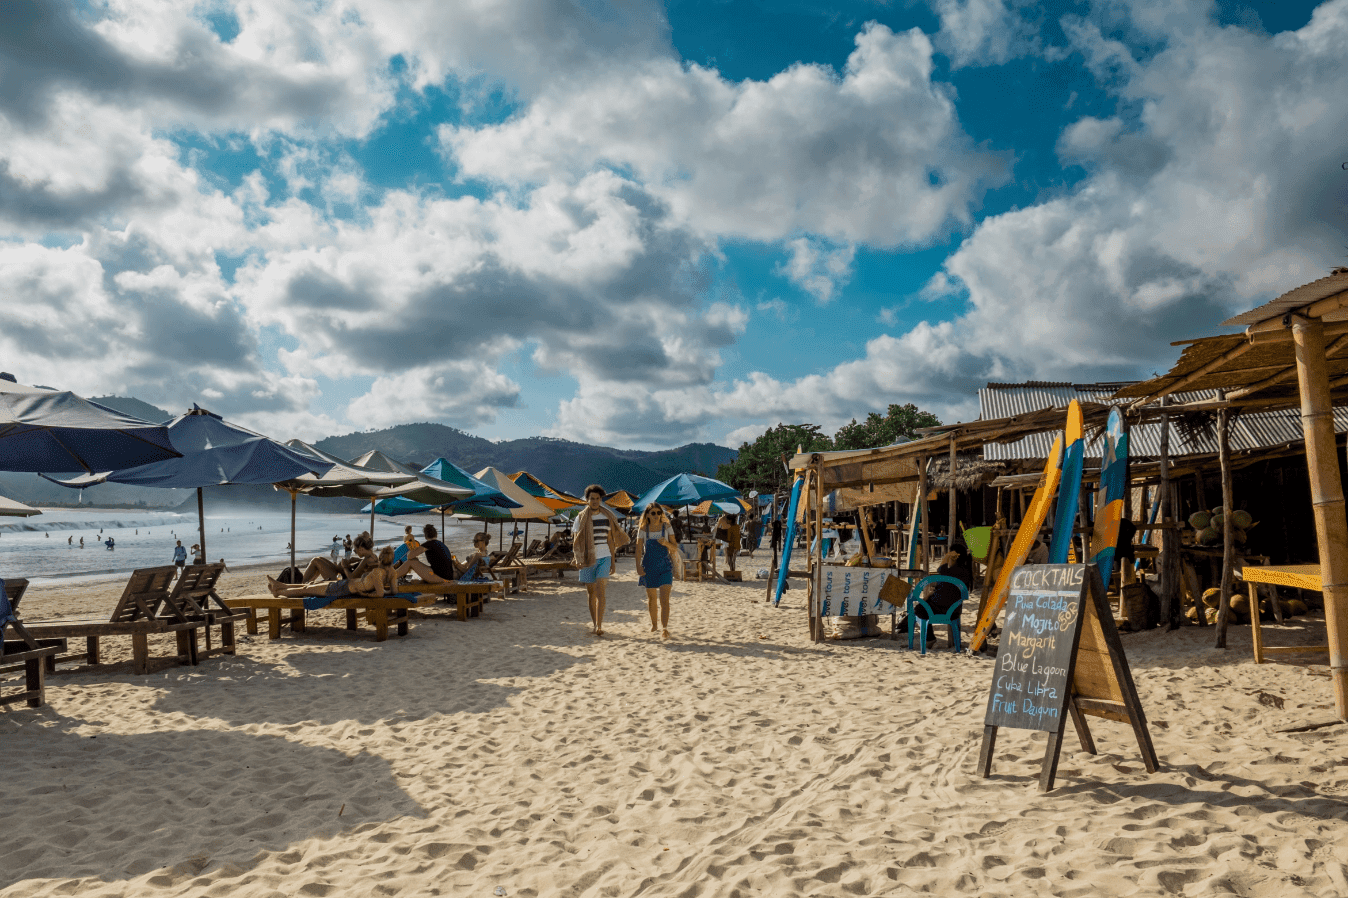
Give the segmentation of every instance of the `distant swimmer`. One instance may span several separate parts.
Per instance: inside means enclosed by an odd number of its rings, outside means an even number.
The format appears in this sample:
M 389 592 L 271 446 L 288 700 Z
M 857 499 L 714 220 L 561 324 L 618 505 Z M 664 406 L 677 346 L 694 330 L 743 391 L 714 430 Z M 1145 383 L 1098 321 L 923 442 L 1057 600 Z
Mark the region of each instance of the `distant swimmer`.
M 68 537 L 68 545 L 73 545 L 73 535 L 69 536 Z
M 106 549 L 110 551 L 115 550 L 115 541 L 111 536 L 105 542 Z
M 79 546 L 80 548 L 84 548 L 84 539 L 85 538 L 81 537 L 79 542 Z

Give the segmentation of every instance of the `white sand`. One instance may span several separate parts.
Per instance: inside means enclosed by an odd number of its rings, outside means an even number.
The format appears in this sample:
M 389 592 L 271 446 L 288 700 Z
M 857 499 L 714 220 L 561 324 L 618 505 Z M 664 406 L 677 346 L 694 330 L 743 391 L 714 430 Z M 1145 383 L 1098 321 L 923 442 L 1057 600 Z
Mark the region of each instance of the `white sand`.
M 628 560 L 612 586 L 606 637 L 590 637 L 583 590 L 572 579 L 489 605 L 479 620 L 418 620 L 409 637 L 380 644 L 342 632 L 337 614 L 315 616 L 333 628 L 244 641 L 237 656 L 133 676 L 126 661 L 97 673 L 67 667 L 49 680 L 48 707 L 0 709 L 0 895 L 361 895 L 491 895 L 498 885 L 510 896 L 999 895 L 1348 895 L 1348 725 L 1286 735 L 1277 729 L 1333 716 L 1325 669 L 1251 663 L 1248 628 L 1233 628 L 1230 651 L 1210 650 L 1211 628 L 1124 636 L 1163 770 L 1149 776 L 1126 725 L 1091 719 L 1101 755 L 1085 755 L 1068 735 L 1055 791 L 1043 796 L 1035 787 L 1044 736 L 1003 730 L 992 780 L 974 774 L 992 662 L 939 651 L 924 657 L 884 638 L 814 646 L 807 639 L 801 589 L 776 610 L 763 604 L 763 583 L 678 585 L 669 642 L 654 637 Z M 29 593 L 24 610 L 29 619 L 81 608 L 110 609 L 117 587 Z M 1270 643 L 1323 640 L 1322 624 L 1304 619 L 1265 631 Z M 257 572 L 234 572 L 224 594 L 258 592 Z M 130 658 L 125 641 L 110 641 L 110 658 Z

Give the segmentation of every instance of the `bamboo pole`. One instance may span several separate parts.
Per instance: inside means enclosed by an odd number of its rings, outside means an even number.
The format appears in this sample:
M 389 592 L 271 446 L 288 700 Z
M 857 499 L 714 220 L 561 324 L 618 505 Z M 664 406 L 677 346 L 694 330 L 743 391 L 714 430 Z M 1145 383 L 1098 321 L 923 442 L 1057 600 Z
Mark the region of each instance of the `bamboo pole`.
M 919 498 L 922 557 L 922 569 L 924 573 L 929 572 L 929 531 L 927 499 L 928 489 L 928 458 L 924 456 L 919 459 L 920 466 L 919 477 Z
M 957 536 L 957 491 L 955 478 L 957 461 L 956 452 L 956 442 L 953 434 L 950 440 L 948 453 L 949 465 L 950 487 L 948 491 L 948 536 L 946 546 L 947 552 L 951 549 Z
M 1219 606 L 1217 618 L 1215 648 L 1227 648 L 1227 629 L 1229 624 L 1231 596 L 1234 578 L 1234 528 L 1232 517 L 1233 504 L 1229 433 L 1229 409 L 1223 407 L 1218 413 L 1217 428 L 1223 516 L 1223 556 Z M 1257 601 L 1250 611 L 1254 615 L 1258 614 Z M 1219 398 L 1224 398 L 1223 392 L 1219 391 Z
M 296 508 L 298 491 L 290 488 L 291 506 L 291 530 L 290 553 L 290 565 L 292 578 L 290 582 L 295 582 L 293 579 L 294 569 L 296 565 Z
M 1161 616 L 1168 630 L 1178 629 L 1181 616 L 1179 611 L 1178 590 L 1178 579 L 1175 575 L 1178 560 L 1176 540 L 1178 533 L 1163 525 L 1170 523 L 1174 515 L 1173 494 L 1171 487 L 1169 450 L 1170 438 L 1170 420 L 1166 409 L 1170 403 L 1170 396 L 1161 399 L 1160 478 L 1159 486 L 1161 506 L 1161 522 L 1163 526 L 1160 536 L 1161 553 L 1159 577 Z
M 1315 517 L 1330 659 L 1329 664 L 1337 717 L 1348 720 L 1348 618 L 1348 528 L 1337 456 L 1325 350 L 1324 326 L 1321 320 L 1295 317 L 1292 324 L 1309 476 Z

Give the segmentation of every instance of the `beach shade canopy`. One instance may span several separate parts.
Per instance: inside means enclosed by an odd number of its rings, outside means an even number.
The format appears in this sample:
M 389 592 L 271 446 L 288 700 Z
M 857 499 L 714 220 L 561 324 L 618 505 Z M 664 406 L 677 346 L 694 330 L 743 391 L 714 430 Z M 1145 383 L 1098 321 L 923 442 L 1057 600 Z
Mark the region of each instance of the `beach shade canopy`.
M 688 513 L 698 515 L 708 515 L 720 513 L 733 514 L 741 514 L 749 510 L 749 504 L 741 499 L 725 499 L 721 500 L 707 500 L 691 508 Z
M 739 499 L 739 491 L 720 481 L 694 474 L 679 474 L 657 485 L 643 495 L 633 506 L 633 511 L 642 512 L 651 502 L 666 506 L 682 506 L 701 503 L 706 500 Z
M 172 445 L 182 456 L 153 463 L 62 480 L 46 478 L 64 486 L 81 488 L 105 482 L 164 488 L 197 489 L 201 550 L 205 554 L 204 510 L 201 489 L 207 486 L 238 484 L 272 484 L 295 479 L 307 473 L 319 475 L 327 472 L 333 464 L 241 427 L 224 421 L 221 417 L 194 405 L 193 409 L 169 422 L 167 428 Z
M 178 457 L 164 424 L 153 424 L 84 399 L 70 392 L 16 384 L 8 374 L 0 374 L 0 470 L 32 473 L 97 472 L 129 467 Z
M 582 499 L 553 488 L 525 470 L 509 476 L 511 480 L 518 486 L 541 503 L 551 509 L 556 511 L 585 504 Z
M 0 516 L 17 517 L 28 517 L 43 514 L 40 510 L 28 506 L 6 497 L 0 496 Z
M 580 505 L 561 510 L 557 513 L 557 517 L 568 524 L 574 521 L 577 516 L 582 512 L 587 505 Z M 612 506 L 605 500 L 602 505 L 615 515 L 618 520 L 625 520 L 630 514 L 630 509 L 626 512 Z
M 421 471 L 443 481 L 465 487 L 473 491 L 472 495 L 460 501 L 478 507 L 495 507 L 503 509 L 519 508 L 521 504 L 494 487 L 475 477 L 463 469 L 443 458 L 438 458 Z
M 341 459 L 297 439 L 286 441 L 286 446 L 298 452 L 330 464 L 330 469 L 321 474 L 305 473 L 293 479 L 276 483 L 276 487 L 295 493 L 301 492 L 312 496 L 328 498 L 367 498 L 387 487 L 405 485 L 411 480 L 410 475 L 357 468 Z
M 469 501 L 457 505 L 452 509 L 456 515 L 491 520 L 512 519 L 516 520 L 547 521 L 555 512 L 515 483 L 509 476 L 492 467 L 485 467 L 473 476 L 478 480 L 499 491 L 518 504 L 517 508 L 492 511 Z M 500 515 L 500 511 L 509 511 L 508 516 Z
M 620 490 L 607 496 L 604 500 L 605 504 L 613 508 L 625 511 L 630 511 L 638 500 L 638 497 L 625 490 Z
M 373 494 L 375 501 L 396 496 L 433 507 L 438 507 L 470 497 L 475 493 L 473 488 L 445 481 L 390 458 L 377 450 L 372 450 L 348 463 L 358 469 L 389 474 L 402 474 L 407 478 L 403 484 L 387 486 Z

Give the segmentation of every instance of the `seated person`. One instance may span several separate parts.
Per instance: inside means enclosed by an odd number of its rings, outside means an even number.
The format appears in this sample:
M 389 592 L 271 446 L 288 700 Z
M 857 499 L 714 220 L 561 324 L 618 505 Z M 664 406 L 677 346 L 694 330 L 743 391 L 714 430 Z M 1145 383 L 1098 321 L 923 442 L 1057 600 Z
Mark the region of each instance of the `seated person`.
M 269 592 L 276 597 L 296 598 L 311 597 L 341 598 L 355 596 L 367 596 L 380 597 L 393 590 L 393 585 L 396 581 L 393 568 L 393 547 L 384 547 L 373 563 L 362 575 L 352 578 L 292 586 L 283 584 L 271 577 L 267 578 Z
M 972 556 L 964 543 L 957 540 L 953 549 L 944 555 L 936 573 L 956 578 L 964 584 L 967 590 L 972 590 L 973 574 Z M 927 586 L 919 598 L 923 599 L 936 615 L 945 615 L 960 599 L 960 592 L 954 585 L 946 583 L 935 583 Z M 906 630 L 908 623 L 907 615 L 903 615 L 898 624 L 899 630 Z M 920 619 L 926 619 L 926 611 L 919 607 L 914 610 Z
M 560 560 L 570 556 L 573 550 L 571 534 L 569 530 L 556 532 L 545 544 L 545 550 L 540 560 Z
M 324 556 L 317 556 L 311 559 L 303 573 L 301 582 L 330 581 L 362 575 L 375 561 L 373 537 L 367 532 L 361 532 L 353 542 L 353 551 L 355 558 L 334 561 Z
M 454 558 L 451 552 L 438 537 L 438 532 L 434 525 L 428 524 L 423 527 L 423 541 L 408 550 L 407 559 L 395 569 L 399 577 L 409 571 L 417 574 L 425 583 L 441 583 L 455 580 L 464 573 L 464 568 Z

